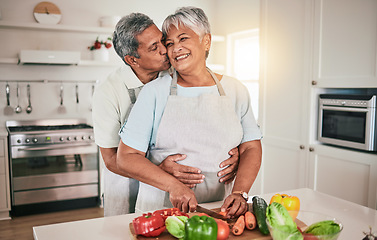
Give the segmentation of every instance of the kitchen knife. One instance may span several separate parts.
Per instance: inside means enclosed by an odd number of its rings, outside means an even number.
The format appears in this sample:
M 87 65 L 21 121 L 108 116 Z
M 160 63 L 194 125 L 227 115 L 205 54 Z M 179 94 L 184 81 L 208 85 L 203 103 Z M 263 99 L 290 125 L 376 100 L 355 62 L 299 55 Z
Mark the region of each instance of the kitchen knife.
M 201 205 L 197 205 L 196 210 L 198 212 L 204 213 L 210 216 L 211 217 L 223 220 L 228 222 L 228 221 L 232 219 L 229 219 L 222 215 L 217 212 L 214 211 L 203 207 Z

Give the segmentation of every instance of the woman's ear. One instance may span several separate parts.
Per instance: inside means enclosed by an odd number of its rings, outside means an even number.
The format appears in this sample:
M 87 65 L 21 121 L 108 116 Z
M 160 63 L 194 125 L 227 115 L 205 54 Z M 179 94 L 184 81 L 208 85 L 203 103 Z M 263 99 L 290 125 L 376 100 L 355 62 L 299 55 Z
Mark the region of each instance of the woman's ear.
M 124 55 L 124 60 L 127 64 L 131 66 L 135 66 L 137 63 L 136 57 L 128 55 L 126 55 L 125 57 Z
M 211 44 L 211 34 L 207 34 L 203 37 L 203 41 L 205 46 L 205 50 L 208 51 L 210 50 Z

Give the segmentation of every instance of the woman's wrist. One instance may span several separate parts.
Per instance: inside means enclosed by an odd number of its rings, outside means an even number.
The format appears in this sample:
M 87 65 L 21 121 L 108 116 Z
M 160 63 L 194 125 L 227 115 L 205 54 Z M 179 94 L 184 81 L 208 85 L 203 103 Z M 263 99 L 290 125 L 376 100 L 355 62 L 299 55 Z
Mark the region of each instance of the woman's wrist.
M 248 196 L 247 192 L 243 191 L 233 191 L 232 194 L 238 195 L 242 197 L 244 200 L 248 201 Z

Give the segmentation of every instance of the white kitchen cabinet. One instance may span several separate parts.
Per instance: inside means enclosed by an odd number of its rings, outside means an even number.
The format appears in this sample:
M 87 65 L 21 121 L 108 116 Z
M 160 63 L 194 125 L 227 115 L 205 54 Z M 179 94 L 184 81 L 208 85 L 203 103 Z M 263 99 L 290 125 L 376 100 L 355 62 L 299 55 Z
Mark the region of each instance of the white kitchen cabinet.
M 365 1 L 366 5 L 370 8 L 365 13 L 359 12 L 357 16 L 351 15 L 347 16 L 345 12 L 353 12 L 360 8 L 364 9 L 364 2 L 347 0 L 347 4 L 340 0 L 323 1 L 311 0 L 299 0 L 277 1 L 266 0 L 261 2 L 261 63 L 260 120 L 263 136 L 263 157 L 261 183 L 262 193 L 281 191 L 303 187 L 308 187 L 369 207 L 376 208 L 377 198 L 377 155 L 322 145 L 317 142 L 317 111 L 318 94 L 328 88 L 360 88 L 377 85 L 374 77 L 376 64 L 377 1 Z M 356 26 L 348 28 L 351 40 L 339 41 L 346 36 L 330 36 L 329 28 L 335 31 L 336 25 L 349 24 L 355 20 L 355 24 L 365 25 L 371 31 L 368 38 L 372 38 L 372 43 L 363 42 L 357 43 L 356 39 L 363 38 L 359 35 L 354 33 Z M 352 55 L 352 51 L 358 51 L 359 46 L 363 54 L 359 56 L 361 64 L 349 60 Z M 315 30 L 323 19 L 323 34 Z M 323 52 L 318 52 L 318 40 L 320 35 L 322 40 L 320 44 Z M 312 85 L 313 80 L 317 81 L 317 86 Z M 366 19 L 372 22 L 367 24 Z M 340 63 L 343 67 L 337 67 Z M 317 72 L 320 66 L 321 72 Z M 370 76 L 363 78 L 359 76 Z M 313 79 L 313 75 L 318 77 Z
M 306 24 L 307 12 L 306 1 L 291 0 L 287 1 L 267 1 L 261 1 L 261 25 L 260 29 L 261 37 L 261 72 L 260 112 L 263 137 L 262 141 L 263 145 L 262 192 L 272 192 L 298 188 L 306 186 L 305 170 L 307 163 L 307 148 L 309 112 L 307 105 L 309 100 L 308 93 L 310 86 L 308 76 L 305 75 L 308 65 L 306 56 L 308 47 Z
M 312 146 L 313 150 L 310 154 L 310 158 L 309 187 L 315 190 L 325 193 L 362 205 L 377 209 L 377 154 L 365 153 L 322 145 Z
M 377 87 L 377 65 L 376 61 L 377 57 L 377 1 L 373 0 L 315 0 L 314 9 L 315 14 L 314 27 L 313 57 L 314 61 L 313 78 L 319 87 Z
M 0 134 L 0 220 L 2 219 L 9 218 L 10 204 L 10 196 L 9 177 L 8 154 L 7 143 L 7 137 L 5 136 L 1 136 Z

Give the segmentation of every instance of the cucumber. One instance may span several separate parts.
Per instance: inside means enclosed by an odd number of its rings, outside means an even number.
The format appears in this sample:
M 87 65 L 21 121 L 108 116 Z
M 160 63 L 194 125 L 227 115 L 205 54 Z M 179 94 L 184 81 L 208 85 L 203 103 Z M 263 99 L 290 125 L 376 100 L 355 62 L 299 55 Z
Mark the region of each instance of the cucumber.
M 259 229 L 262 234 L 267 235 L 269 234 L 269 230 L 266 221 L 266 214 L 267 204 L 263 198 L 256 196 L 254 196 L 252 200 L 253 204 L 253 211 L 255 215 Z

